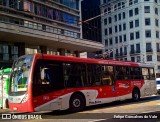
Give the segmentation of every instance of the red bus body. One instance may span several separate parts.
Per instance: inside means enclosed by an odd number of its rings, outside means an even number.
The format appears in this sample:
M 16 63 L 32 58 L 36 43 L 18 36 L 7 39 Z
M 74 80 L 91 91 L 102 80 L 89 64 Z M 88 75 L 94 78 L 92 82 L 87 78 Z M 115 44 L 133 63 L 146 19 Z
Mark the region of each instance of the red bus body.
M 49 55 L 43 54 L 35 54 L 31 63 L 30 72 L 29 74 L 28 81 L 27 91 L 20 95 L 9 94 L 9 109 L 21 112 L 26 112 L 56 110 L 64 110 L 70 108 L 70 104 L 71 98 L 74 94 L 78 94 L 82 96 L 85 102 L 85 106 L 95 105 L 100 104 L 111 102 L 113 101 L 129 99 L 133 98 L 133 93 L 134 89 L 138 89 L 140 97 L 148 96 L 153 94 L 156 93 L 156 88 L 155 81 L 150 79 L 151 80 L 143 79 L 135 79 L 123 80 L 116 79 L 114 84 L 110 85 L 85 86 L 72 88 L 64 87 L 63 89 L 55 90 L 52 91 L 41 95 L 36 95 L 34 96 L 33 90 L 34 86 L 36 88 L 33 83 L 34 72 L 36 63 L 39 59 L 46 61 L 50 60 L 51 61 L 72 63 L 89 64 L 112 66 L 113 66 L 114 69 L 116 66 L 123 67 L 149 67 L 153 68 L 153 67 L 143 64 L 132 62 L 126 62 L 113 60 L 91 59 L 87 59 L 74 57 L 58 56 Z M 38 89 L 39 89 L 37 84 L 37 92 L 39 92 Z M 150 87 L 147 86 L 149 85 Z

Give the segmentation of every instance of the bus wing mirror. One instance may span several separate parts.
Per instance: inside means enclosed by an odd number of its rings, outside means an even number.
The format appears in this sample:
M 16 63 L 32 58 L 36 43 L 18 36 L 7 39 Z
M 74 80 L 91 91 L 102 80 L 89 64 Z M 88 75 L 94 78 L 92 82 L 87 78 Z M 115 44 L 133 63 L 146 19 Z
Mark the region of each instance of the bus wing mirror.
M 44 76 L 45 72 L 44 74 L 45 71 L 44 67 L 41 71 L 41 75 L 40 73 L 41 77 L 41 80 L 44 80 Z

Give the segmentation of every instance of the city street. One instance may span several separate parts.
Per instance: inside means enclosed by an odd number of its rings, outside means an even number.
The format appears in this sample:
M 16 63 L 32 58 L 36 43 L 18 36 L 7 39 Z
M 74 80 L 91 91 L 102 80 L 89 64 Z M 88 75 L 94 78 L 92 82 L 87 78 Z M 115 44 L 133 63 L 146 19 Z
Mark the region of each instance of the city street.
M 69 113 L 68 111 L 64 111 L 44 112 L 38 112 L 21 114 L 20 112 L 20 115 L 35 115 L 40 116 L 38 117 L 43 119 L 33 119 L 27 120 L 25 121 L 30 121 L 39 122 L 39 121 L 43 122 L 54 121 L 52 120 L 59 122 L 68 121 L 75 122 L 88 122 L 103 121 L 101 122 L 110 121 L 135 121 L 134 116 L 136 119 L 136 121 L 142 121 L 142 119 L 146 118 L 145 121 L 158 121 L 157 117 L 158 118 L 160 118 L 160 96 L 150 96 L 152 97 L 142 98 L 140 102 L 132 102 L 131 100 L 121 101 L 114 102 L 96 106 L 88 107 L 84 111 L 76 113 Z M 19 114 L 15 113 L 13 114 L 15 115 L 19 115 Z M 13 120 L 12 120 L 13 122 L 15 121 Z M 6 112 L 9 113 L 11 112 Z M 23 120 L 18 120 L 21 121 Z

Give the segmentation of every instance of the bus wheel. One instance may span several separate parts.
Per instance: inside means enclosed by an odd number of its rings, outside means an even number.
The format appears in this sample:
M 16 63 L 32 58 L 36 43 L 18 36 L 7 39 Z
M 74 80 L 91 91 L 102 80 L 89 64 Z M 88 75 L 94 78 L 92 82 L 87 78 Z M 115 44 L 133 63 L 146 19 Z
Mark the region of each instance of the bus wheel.
M 140 93 L 138 89 L 134 89 L 132 93 L 132 100 L 135 101 L 139 101 L 140 97 Z
M 82 95 L 78 94 L 73 94 L 75 95 L 71 96 L 70 102 L 70 106 L 69 110 L 72 112 L 76 112 L 81 111 L 84 109 L 85 105 L 85 101 Z

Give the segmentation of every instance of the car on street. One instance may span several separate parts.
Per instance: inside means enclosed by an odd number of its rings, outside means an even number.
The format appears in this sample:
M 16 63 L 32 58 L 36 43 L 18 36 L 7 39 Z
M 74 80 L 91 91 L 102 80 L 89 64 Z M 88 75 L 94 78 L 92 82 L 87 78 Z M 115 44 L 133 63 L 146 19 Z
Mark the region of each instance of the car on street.
M 160 78 L 156 78 L 157 88 L 157 93 L 160 94 Z

